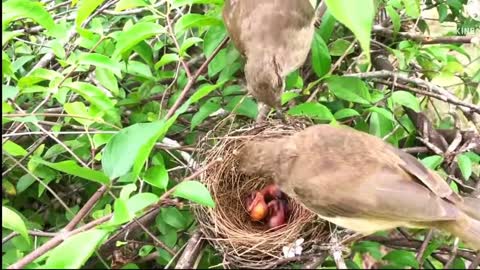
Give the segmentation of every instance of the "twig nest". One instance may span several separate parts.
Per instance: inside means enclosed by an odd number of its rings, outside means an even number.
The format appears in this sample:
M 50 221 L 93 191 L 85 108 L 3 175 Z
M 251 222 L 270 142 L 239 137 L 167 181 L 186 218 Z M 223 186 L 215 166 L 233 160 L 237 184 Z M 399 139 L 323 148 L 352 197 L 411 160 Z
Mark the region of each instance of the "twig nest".
M 286 125 L 274 122 L 259 126 L 248 127 L 236 130 L 221 138 L 209 135 L 204 142 L 207 147 L 202 147 L 203 151 L 200 156 L 204 165 L 218 159 L 223 161 L 212 164 L 201 176 L 201 180 L 209 189 L 216 204 L 215 209 L 195 206 L 194 211 L 200 223 L 200 227 L 206 238 L 217 250 L 221 252 L 224 260 L 224 267 L 231 268 L 272 268 L 289 262 L 289 257 L 309 254 L 315 245 L 328 241 L 329 232 L 324 222 L 316 215 L 292 199 L 288 198 L 290 212 L 286 225 L 274 230 L 268 228 L 266 223 L 252 221 L 243 203 L 246 196 L 271 184 L 273 180 L 258 176 L 248 176 L 239 172 L 237 161 L 238 150 L 247 140 L 269 138 L 292 134 L 305 128 L 309 124 L 296 120 Z

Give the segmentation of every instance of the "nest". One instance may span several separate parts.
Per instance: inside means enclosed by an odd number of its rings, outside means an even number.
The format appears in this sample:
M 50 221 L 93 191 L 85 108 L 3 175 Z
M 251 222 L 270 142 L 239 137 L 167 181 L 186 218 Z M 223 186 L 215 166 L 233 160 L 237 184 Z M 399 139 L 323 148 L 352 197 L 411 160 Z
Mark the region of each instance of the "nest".
M 194 211 L 200 224 L 200 228 L 209 242 L 223 255 L 223 266 L 230 268 L 273 268 L 289 262 L 283 255 L 283 246 L 292 246 L 297 239 L 304 238 L 302 255 L 313 252 L 313 248 L 319 243 L 328 242 L 329 231 L 325 223 L 315 214 L 308 210 L 292 199 L 288 199 L 290 210 L 288 221 L 286 225 L 276 230 L 269 230 L 266 224 L 251 221 L 249 216 L 242 202 L 245 197 L 253 191 L 258 190 L 273 182 L 272 180 L 256 176 L 247 176 L 238 171 L 236 158 L 232 153 L 250 139 L 264 139 L 292 134 L 305 128 L 307 124 L 297 120 L 286 125 L 278 123 L 270 123 L 261 127 L 248 127 L 236 130 L 220 138 L 209 135 L 204 142 L 214 146 L 202 147 L 203 151 L 200 155 L 203 165 L 208 164 L 215 160 L 221 159 L 221 161 L 212 163 L 201 176 L 202 181 L 210 191 L 216 203 L 216 208 L 210 208 L 195 206 Z

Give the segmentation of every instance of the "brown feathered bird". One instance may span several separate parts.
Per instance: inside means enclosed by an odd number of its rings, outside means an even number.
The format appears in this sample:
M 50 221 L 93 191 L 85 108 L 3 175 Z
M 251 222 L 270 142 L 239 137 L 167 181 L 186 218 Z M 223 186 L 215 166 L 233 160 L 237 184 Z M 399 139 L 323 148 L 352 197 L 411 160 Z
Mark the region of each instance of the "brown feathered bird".
M 480 249 L 480 198 L 463 198 L 452 191 L 447 183 L 435 172 L 427 168 L 414 157 L 386 143 L 374 136 L 346 127 L 334 127 L 330 125 L 316 125 L 290 136 L 259 141 L 253 140 L 245 144 L 239 151 L 239 168 L 246 173 L 271 177 L 287 195 L 296 199 L 324 219 L 343 227 L 368 235 L 381 230 L 386 230 L 401 226 L 414 228 L 433 227 L 447 231 L 459 237 L 476 249 Z
M 257 120 L 261 122 L 272 106 L 281 114 L 281 95 L 284 89 L 284 80 L 285 76 L 300 67 L 304 62 L 310 50 L 314 32 L 314 9 L 309 0 L 226 0 L 223 11 L 223 18 L 230 37 L 235 46 L 246 59 L 245 72 L 248 92 L 256 98 L 259 103 L 259 112 Z

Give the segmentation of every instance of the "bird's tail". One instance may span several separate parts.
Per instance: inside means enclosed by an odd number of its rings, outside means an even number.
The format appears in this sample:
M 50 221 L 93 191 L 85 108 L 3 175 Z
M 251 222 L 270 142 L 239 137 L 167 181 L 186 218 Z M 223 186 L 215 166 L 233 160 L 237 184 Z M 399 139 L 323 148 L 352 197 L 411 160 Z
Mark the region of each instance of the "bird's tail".
M 443 223 L 438 227 L 447 231 L 463 240 L 468 245 L 475 249 L 480 250 L 480 199 L 476 198 L 464 198 L 464 203 L 460 207 L 463 212 L 461 216 L 456 220 Z

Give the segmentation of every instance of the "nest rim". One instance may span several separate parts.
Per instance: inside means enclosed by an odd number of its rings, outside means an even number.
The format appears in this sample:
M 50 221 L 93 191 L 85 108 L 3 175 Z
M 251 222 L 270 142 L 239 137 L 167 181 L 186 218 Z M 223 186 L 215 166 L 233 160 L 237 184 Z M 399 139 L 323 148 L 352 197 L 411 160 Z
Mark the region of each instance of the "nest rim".
M 200 181 L 206 185 L 216 203 L 216 207 L 212 208 L 196 205 L 193 210 L 205 239 L 213 245 L 217 251 L 222 253 L 224 267 L 256 268 L 270 268 L 288 263 L 283 256 L 283 247 L 291 246 L 300 238 L 304 239 L 302 255 L 313 252 L 318 243 L 324 243 L 329 242 L 330 233 L 325 221 L 293 199 L 288 197 L 290 212 L 287 225 L 275 230 L 267 230 L 266 226 L 249 220 L 248 215 L 242 203 L 244 197 L 251 192 L 260 189 L 274 181 L 265 177 L 244 175 L 237 168 L 237 161 L 234 153 L 247 141 L 253 139 L 266 139 L 286 135 L 290 135 L 307 127 L 310 124 L 302 120 L 290 120 L 289 123 L 284 123 L 273 121 L 260 125 L 246 126 L 233 131 L 224 133 L 222 137 L 215 137 L 215 134 L 221 134 L 222 130 L 213 130 L 204 138 L 205 145 L 200 147 L 199 156 L 204 164 L 214 163 L 200 175 Z M 206 143 L 213 140 L 213 146 Z

